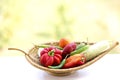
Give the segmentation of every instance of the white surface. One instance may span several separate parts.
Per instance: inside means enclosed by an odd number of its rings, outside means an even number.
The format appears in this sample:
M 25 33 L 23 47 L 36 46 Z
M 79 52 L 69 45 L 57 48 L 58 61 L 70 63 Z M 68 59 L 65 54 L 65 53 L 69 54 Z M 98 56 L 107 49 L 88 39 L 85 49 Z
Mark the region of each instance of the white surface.
M 106 55 L 98 61 L 95 63 L 91 65 L 90 66 L 76 72 L 68 76 L 53 76 L 45 72 L 34 67 L 29 64 L 25 58 L 25 57 L 22 56 L 18 57 L 0 57 L 0 80 L 120 80 L 120 54 L 108 54 Z

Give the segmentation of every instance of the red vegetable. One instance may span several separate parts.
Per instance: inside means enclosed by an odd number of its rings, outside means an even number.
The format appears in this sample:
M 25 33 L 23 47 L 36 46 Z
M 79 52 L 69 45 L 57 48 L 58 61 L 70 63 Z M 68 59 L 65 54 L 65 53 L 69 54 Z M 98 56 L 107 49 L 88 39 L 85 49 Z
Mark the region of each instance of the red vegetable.
M 66 55 L 69 54 L 76 49 L 76 45 L 77 46 L 75 42 L 74 42 L 67 44 L 64 48 L 62 53 L 62 57 L 65 58 Z
M 41 55 L 40 60 L 40 64 L 47 67 L 53 65 L 59 65 L 62 59 L 62 54 L 61 50 L 58 49 L 54 47 L 50 47 L 48 48 L 44 48 L 40 53 L 40 57 Z
M 62 67 L 65 68 L 70 68 L 78 66 L 84 64 L 86 61 L 86 56 L 85 58 L 84 54 L 75 54 L 75 55 L 68 57 L 64 66 Z
M 69 44 L 69 41 L 67 39 L 63 38 L 61 40 L 60 38 L 59 45 L 59 46 L 63 48 L 68 44 Z

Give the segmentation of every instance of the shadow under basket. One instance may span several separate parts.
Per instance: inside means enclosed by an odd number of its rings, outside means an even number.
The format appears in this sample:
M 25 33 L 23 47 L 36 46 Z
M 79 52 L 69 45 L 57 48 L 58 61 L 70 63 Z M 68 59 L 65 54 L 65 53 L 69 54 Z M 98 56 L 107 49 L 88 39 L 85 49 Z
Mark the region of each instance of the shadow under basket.
M 110 45 L 110 48 L 109 48 L 103 52 L 102 53 L 91 60 L 88 61 L 84 64 L 76 67 L 65 69 L 52 69 L 45 67 L 41 65 L 40 64 L 39 60 L 38 51 L 39 47 L 38 46 L 34 46 L 32 49 L 31 48 L 27 54 L 25 51 L 15 48 L 8 48 L 8 50 L 16 50 L 20 51 L 25 54 L 25 57 L 29 63 L 35 67 L 45 71 L 53 75 L 58 76 L 63 76 L 68 75 L 76 71 L 84 68 L 92 64 L 101 58 L 110 51 L 114 48 L 120 43 L 116 42 L 112 42 L 114 43 Z M 52 45 L 57 46 L 58 44 L 58 42 L 51 42 L 47 43 L 42 43 L 48 45 Z M 95 43 L 86 43 L 85 41 L 86 44 L 92 45 Z M 76 42 L 76 44 L 80 44 L 82 42 Z

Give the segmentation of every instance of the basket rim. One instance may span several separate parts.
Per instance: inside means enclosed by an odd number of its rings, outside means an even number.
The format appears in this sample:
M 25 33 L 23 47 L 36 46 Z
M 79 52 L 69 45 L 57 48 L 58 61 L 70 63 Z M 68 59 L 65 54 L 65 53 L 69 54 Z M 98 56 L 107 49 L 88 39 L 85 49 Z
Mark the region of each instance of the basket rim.
M 73 71 L 79 70 L 84 68 L 92 64 L 101 58 L 105 55 L 111 50 L 116 47 L 116 46 L 120 43 L 116 41 L 110 48 L 103 52 L 98 56 L 91 60 L 82 65 L 76 67 L 64 69 L 51 69 L 43 66 L 37 63 L 35 63 L 34 58 L 33 60 L 30 56 L 26 55 L 25 56 L 25 57 L 29 63 L 39 69 L 44 70 L 49 72 L 58 73 L 68 72 Z M 42 43 L 45 44 L 51 44 L 52 45 L 57 43 L 59 42 L 48 42 L 46 43 Z M 34 46 L 30 51 L 36 48 Z M 78 43 L 82 43 L 80 42 L 75 42 Z M 94 43 L 90 43 L 88 44 L 92 44 Z M 31 52 L 27 53 L 30 54 L 30 53 Z M 86 42 L 85 41 L 85 43 L 86 43 Z

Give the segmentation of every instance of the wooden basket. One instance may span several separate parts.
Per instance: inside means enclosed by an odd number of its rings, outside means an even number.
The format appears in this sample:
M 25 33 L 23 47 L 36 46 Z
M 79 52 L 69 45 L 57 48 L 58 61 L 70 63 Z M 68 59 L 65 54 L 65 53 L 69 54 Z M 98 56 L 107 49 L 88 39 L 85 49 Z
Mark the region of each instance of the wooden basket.
M 41 65 L 40 64 L 39 60 L 38 51 L 39 47 L 37 46 L 35 46 L 31 49 L 30 49 L 28 53 L 27 53 L 22 50 L 14 48 L 9 48 L 9 50 L 16 50 L 20 51 L 24 53 L 26 58 L 29 63 L 31 63 L 31 65 L 35 66 L 35 67 L 45 71 L 53 75 L 60 76 L 68 75 L 76 71 L 86 67 L 92 64 L 101 58 L 115 47 L 119 44 L 118 42 L 114 42 L 114 43 L 110 45 L 110 48 L 103 52 L 99 55 L 97 56 L 93 59 L 80 66 L 72 68 L 64 69 L 52 69 L 45 67 Z M 44 43 L 44 44 L 51 45 L 56 45 L 54 46 L 58 45 L 58 42 L 52 42 L 48 43 Z M 78 44 L 81 42 L 76 42 Z M 89 43 L 91 45 L 94 43 Z

